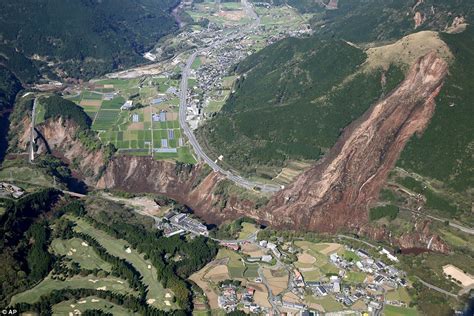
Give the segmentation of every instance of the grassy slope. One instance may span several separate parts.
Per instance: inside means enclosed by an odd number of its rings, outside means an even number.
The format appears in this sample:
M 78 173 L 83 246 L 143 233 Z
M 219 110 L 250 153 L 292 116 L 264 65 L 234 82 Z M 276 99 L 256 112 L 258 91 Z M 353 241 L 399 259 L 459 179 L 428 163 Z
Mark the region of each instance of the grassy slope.
M 124 250 L 129 247 L 128 243 L 122 240 L 116 239 L 104 232 L 95 228 L 82 219 L 78 219 L 74 219 L 77 225 L 75 228 L 78 231 L 89 235 L 96 239 L 111 255 L 124 259 L 131 263 L 143 277 L 143 281 L 148 287 L 147 299 L 155 299 L 156 301 L 153 305 L 163 309 L 167 308 L 164 303 L 166 291 L 162 286 L 160 282 L 157 281 L 156 268 L 152 266 L 150 262 L 144 259 L 142 255 L 138 254 L 136 250 L 132 249 L 132 253 L 128 253 Z
M 13 296 L 11 300 L 11 305 L 21 302 L 33 303 L 39 300 L 42 295 L 50 294 L 53 290 L 67 288 L 72 288 L 76 289 L 83 288 L 96 289 L 105 286 L 107 290 L 109 290 L 123 294 L 129 294 L 133 292 L 128 286 L 126 281 L 113 277 L 109 277 L 101 279 L 92 275 L 87 277 L 75 276 L 64 281 L 54 280 L 48 276 L 43 281 L 33 288 Z M 92 282 L 89 280 L 100 280 L 97 282 Z

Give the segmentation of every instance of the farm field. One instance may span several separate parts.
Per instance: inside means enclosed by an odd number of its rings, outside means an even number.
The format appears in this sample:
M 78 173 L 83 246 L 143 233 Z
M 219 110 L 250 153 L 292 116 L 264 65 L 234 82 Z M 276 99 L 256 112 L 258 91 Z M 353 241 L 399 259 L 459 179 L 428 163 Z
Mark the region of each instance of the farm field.
M 299 269 L 306 281 L 317 281 L 329 274 L 337 274 L 340 270 L 329 261 L 329 255 L 336 252 L 340 253 L 344 251 L 342 245 L 335 243 L 314 243 L 307 241 L 296 241 L 295 245 L 304 251 L 297 256 L 298 260 L 293 264 Z M 355 273 L 350 275 L 349 281 L 355 282 L 363 278 L 365 279 L 365 273 L 364 276 Z
M 137 79 L 107 79 L 91 81 L 76 94 L 66 98 L 81 106 L 92 119 L 92 129 L 99 133 L 99 137 L 103 143 L 111 143 L 121 152 L 127 154 L 153 156 L 157 159 L 165 159 L 176 160 L 187 163 L 194 163 L 195 160 L 183 136 L 178 120 L 178 110 L 179 100 L 176 95 L 179 82 L 165 77 L 156 76 Z M 125 102 L 131 102 L 130 109 L 125 106 Z
M 82 219 L 72 218 L 72 220 L 76 223 L 75 230 L 91 236 L 97 240 L 111 255 L 124 259 L 131 263 L 135 268 L 143 277 L 143 281 L 148 287 L 147 299 L 149 303 L 161 309 L 169 309 L 173 307 L 169 297 L 166 297 L 167 294 L 173 294 L 163 288 L 157 277 L 157 273 L 156 269 L 149 260 L 145 260 L 142 254 L 138 254 L 135 249 L 131 249 L 126 241 L 115 238 L 102 231 L 97 229 Z
M 22 302 L 33 303 L 38 301 L 42 295 L 48 294 L 54 290 L 67 288 L 76 289 L 74 288 L 99 289 L 108 290 L 123 294 L 136 294 L 133 290 L 129 288 L 127 282 L 118 278 L 112 277 L 101 278 L 91 275 L 86 277 L 76 276 L 67 279 L 63 281 L 59 280 L 54 280 L 49 276 L 37 285 L 31 289 L 13 296 L 11 300 L 12 305 Z
M 110 272 L 111 270 L 111 265 L 100 258 L 90 246 L 81 239 L 77 238 L 73 238 L 68 240 L 58 239 L 54 239 L 51 244 L 51 248 L 53 252 L 57 255 L 65 256 L 73 261 L 78 263 L 81 268 L 91 270 L 98 269 Z
M 415 316 L 419 315 L 419 314 L 416 309 L 410 308 L 400 307 L 389 305 L 385 305 L 384 310 L 384 316 Z
M 87 310 L 92 309 L 96 309 L 101 310 L 106 313 L 119 316 L 132 316 L 139 315 L 129 310 L 98 297 L 90 296 L 89 297 L 85 297 L 78 300 L 72 300 L 64 301 L 53 306 L 52 309 L 54 315 L 69 315 L 72 313 L 74 314 L 83 313 Z
M 220 249 L 215 259 L 219 259 L 228 258 L 228 262 L 227 265 L 231 278 L 242 278 L 246 269 L 245 264 L 240 260 L 242 259 L 240 255 L 233 251 L 228 249 Z

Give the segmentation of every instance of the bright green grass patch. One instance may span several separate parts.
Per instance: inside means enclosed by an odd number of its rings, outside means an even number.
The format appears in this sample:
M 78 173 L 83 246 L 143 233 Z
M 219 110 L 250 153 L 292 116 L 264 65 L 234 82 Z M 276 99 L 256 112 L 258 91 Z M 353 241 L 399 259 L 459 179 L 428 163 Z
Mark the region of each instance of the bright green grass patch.
M 352 283 L 360 283 L 364 282 L 365 278 L 366 278 L 366 274 L 361 272 L 357 272 L 349 271 L 346 276 L 345 280 Z
M 229 249 L 221 248 L 223 249 L 220 249 L 216 257 L 216 259 L 228 258 L 229 260 L 227 265 L 229 272 L 230 276 L 233 278 L 241 278 L 245 275 L 244 274 L 246 268 L 244 264 L 241 260 L 241 256 L 237 253 Z
M 117 110 L 103 110 L 101 109 L 98 113 L 95 120 L 93 124 L 93 128 L 97 130 L 106 130 L 111 128 L 117 121 L 119 115 L 119 111 Z
M 129 316 L 139 315 L 127 309 L 98 297 L 91 296 L 89 297 L 85 297 L 78 300 L 72 300 L 64 301 L 60 303 L 53 306 L 52 309 L 54 315 L 68 315 L 75 312 L 77 309 L 80 313 L 84 313 L 87 310 L 93 309 L 97 309 L 110 314 L 118 316 Z
M 301 271 L 305 281 L 320 281 L 320 279 L 324 276 L 318 268 L 314 268 L 314 270 L 308 271 Z
M 241 224 L 242 228 L 240 232 L 239 233 L 238 239 L 244 239 L 248 237 L 252 234 L 256 232 L 258 229 L 255 224 L 245 222 Z
M 37 104 L 35 114 L 35 124 L 39 124 L 43 122 L 44 122 L 45 118 L 45 107 L 39 102 L 37 102 Z
M 148 288 L 147 299 L 155 299 L 156 301 L 153 305 L 163 309 L 170 309 L 164 304 L 165 296 L 167 292 L 160 283 L 157 278 L 157 273 L 156 269 L 149 260 L 145 260 L 142 254 L 138 254 L 136 250 L 132 249 L 130 254 L 125 251 L 130 245 L 124 240 L 114 238 L 103 231 L 99 230 L 92 226 L 83 219 L 73 218 L 77 225 L 74 229 L 79 232 L 89 235 L 94 238 L 112 255 L 126 260 L 131 263 L 142 276 L 143 277 L 143 281 Z
M 329 263 L 327 263 L 321 267 L 321 272 L 324 274 L 338 274 L 339 270 L 336 266 L 331 263 L 327 262 Z
M 91 100 L 102 100 L 102 94 L 95 93 L 90 91 L 86 91 L 82 92 L 82 99 Z
M 404 302 L 408 305 L 411 301 L 410 295 L 409 294 L 405 287 L 401 287 L 395 290 L 389 291 L 386 294 L 386 299 L 389 300 L 395 300 L 399 301 Z
M 305 300 L 309 302 L 319 304 L 323 307 L 326 312 L 333 312 L 340 311 L 344 309 L 343 305 L 338 302 L 331 296 L 322 297 L 322 298 L 311 296 L 307 295 L 309 296 L 305 296 Z
M 116 97 L 111 100 L 106 100 L 102 102 L 101 110 L 102 109 L 108 109 L 119 110 L 124 103 L 125 103 L 125 99 L 123 97 L 119 96 L 120 97 Z
M 247 264 L 246 269 L 243 275 L 246 278 L 255 278 L 259 276 L 258 274 L 258 270 L 259 266 L 258 264 L 251 264 L 253 265 Z
M 33 288 L 18 294 L 12 297 L 11 302 L 12 305 L 22 302 L 33 303 L 39 301 L 40 297 L 48 294 L 54 290 L 68 288 L 74 289 L 83 288 L 91 289 L 104 288 L 113 292 L 124 294 L 129 294 L 131 293 L 136 294 L 133 290 L 129 288 L 127 282 L 118 278 L 112 277 L 103 278 L 101 279 L 92 275 L 87 277 L 75 276 L 64 281 L 54 280 L 49 276 L 47 277 L 40 283 Z
M 204 109 L 206 113 L 211 113 L 218 112 L 221 110 L 225 103 L 225 99 L 224 101 L 210 101 L 207 107 Z
M 4 162 L 4 168 L 0 169 L 0 180 L 10 181 L 10 179 L 16 181 L 14 182 L 22 183 L 22 182 L 34 185 L 45 186 L 49 187 L 53 183 L 53 179 L 49 176 L 44 174 L 41 170 L 30 166 L 5 166 Z
M 182 147 L 177 149 L 178 153 L 178 161 L 186 163 L 196 164 L 196 161 L 194 157 L 191 153 L 191 150 L 187 147 Z
M 387 316 L 415 316 L 419 315 L 418 311 L 416 309 L 410 308 L 400 307 L 389 305 L 385 305 L 384 310 L 384 315 Z
M 68 240 L 58 239 L 54 239 L 51 244 L 51 247 L 55 254 L 63 255 L 71 259 L 79 264 L 81 268 L 91 270 L 95 269 L 99 269 L 111 272 L 111 265 L 101 259 L 93 249 L 93 248 L 87 245 L 82 239 L 77 238 L 73 238 Z
M 360 260 L 360 258 L 355 252 L 348 250 L 345 249 L 341 251 L 340 250 L 339 255 L 340 255 L 345 259 L 349 261 L 356 262 Z

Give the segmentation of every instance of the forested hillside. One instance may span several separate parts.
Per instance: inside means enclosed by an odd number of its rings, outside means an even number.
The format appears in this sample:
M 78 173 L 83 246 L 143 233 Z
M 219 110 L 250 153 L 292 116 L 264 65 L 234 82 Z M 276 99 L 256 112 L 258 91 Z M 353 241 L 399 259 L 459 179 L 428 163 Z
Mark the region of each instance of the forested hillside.
M 474 27 L 469 27 L 465 32 L 458 34 L 441 34 L 442 38 L 448 45 L 455 56 L 455 60 L 450 70 L 450 74 L 438 98 L 436 112 L 427 129 L 420 137 L 413 138 L 404 151 L 399 161 L 399 166 L 428 177 L 433 178 L 445 183 L 449 187 L 457 191 L 467 193 L 474 182 L 474 169 L 472 163 L 472 158 L 474 154 L 473 138 L 474 132 L 472 101 L 474 97 L 474 83 L 472 79 L 474 75 Z
M 343 128 L 360 115 L 386 91 L 390 91 L 402 78 L 402 73 L 397 67 L 391 67 L 386 73 L 387 82 L 385 87 L 381 81 L 382 69 L 371 72 L 358 72 L 359 67 L 366 59 L 365 52 L 342 41 L 333 40 L 323 41 L 315 37 L 308 39 L 286 39 L 264 49 L 258 53 L 249 57 L 237 66 L 236 71 L 240 78 L 236 85 L 236 91 L 229 99 L 221 111 L 198 131 L 198 136 L 216 158 L 222 154 L 225 162 L 232 167 L 250 174 L 272 177 L 278 168 L 283 166 L 286 160 L 316 160 L 334 144 Z M 262 172 L 268 166 L 277 168 Z
M 89 77 L 142 61 L 141 54 L 156 43 L 158 39 L 176 29 L 176 24 L 169 12 L 180 1 L 176 0 L 155 1 L 151 0 L 132 1 L 128 0 L 55 0 L 21 1 L 3 1 L 0 5 L 0 34 L 3 43 L 0 47 L 0 63 L 5 64 L 22 80 L 30 81 L 36 78 L 36 68 L 44 66 L 45 61 L 51 62 L 64 72 L 64 76 L 75 77 Z M 33 63 L 24 57 L 36 59 Z M 11 50 L 16 50 L 19 54 Z
M 326 38 L 340 38 L 350 41 L 360 43 L 398 39 L 416 30 L 431 30 L 442 31 L 452 24 L 456 17 L 463 17 L 468 20 L 474 16 L 474 8 L 471 0 L 425 0 L 421 1 L 409 0 L 336 0 L 337 8 L 326 6 L 333 1 L 325 0 L 254 0 L 255 4 L 266 2 L 275 5 L 288 5 L 303 13 L 310 13 L 314 14 L 310 22 L 315 33 Z M 416 26 L 415 17 L 419 12 L 420 25 Z

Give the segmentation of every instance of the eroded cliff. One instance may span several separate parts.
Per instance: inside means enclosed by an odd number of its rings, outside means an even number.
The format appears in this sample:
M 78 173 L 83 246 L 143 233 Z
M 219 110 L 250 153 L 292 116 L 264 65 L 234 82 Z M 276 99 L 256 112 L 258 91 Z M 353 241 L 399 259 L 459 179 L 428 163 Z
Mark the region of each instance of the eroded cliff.
M 295 182 L 275 195 L 265 209 L 265 220 L 278 227 L 292 227 L 297 226 L 303 229 L 332 232 L 344 227 L 357 231 L 368 222 L 368 206 L 376 199 L 383 184 L 408 140 L 416 133 L 422 132 L 432 117 L 435 107 L 435 99 L 441 88 L 447 72 L 447 63 L 432 52 L 418 60 L 411 68 L 403 82 L 388 96 L 374 105 L 362 116 L 347 127 L 336 144 L 320 162 L 297 178 Z

